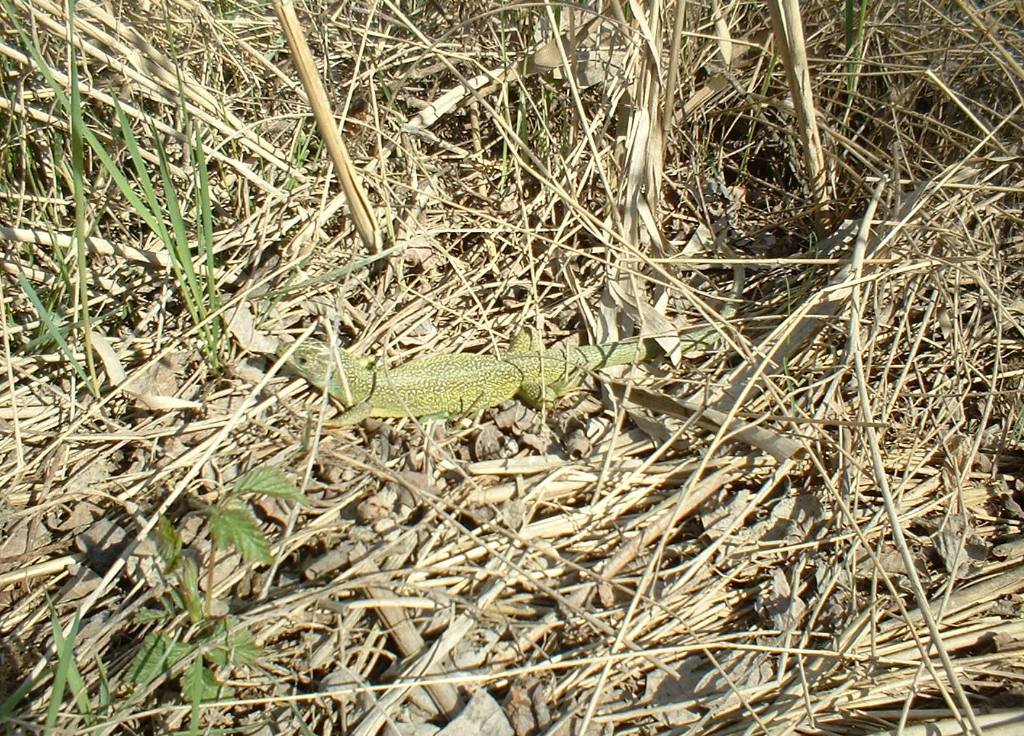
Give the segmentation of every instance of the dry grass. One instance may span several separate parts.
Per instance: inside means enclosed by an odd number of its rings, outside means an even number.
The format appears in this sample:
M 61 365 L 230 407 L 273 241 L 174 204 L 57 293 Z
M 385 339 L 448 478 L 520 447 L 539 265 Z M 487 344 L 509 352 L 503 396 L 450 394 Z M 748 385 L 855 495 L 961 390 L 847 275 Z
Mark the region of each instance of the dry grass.
M 942 720 L 947 733 L 1010 734 L 1024 730 L 1024 540 L 1024 230 L 1021 226 L 1024 15 L 1021 5 L 881 3 L 847 26 L 834 4 L 672 6 L 609 3 L 598 15 L 561 6 L 309 3 L 298 9 L 384 249 L 370 257 L 356 234 L 275 16 L 264 6 L 184 2 L 111 8 L 81 0 L 72 32 L 66 8 L 49 0 L 6 0 L 0 7 L 0 657 L 0 722 L 7 731 L 160 732 L 236 727 L 255 733 L 409 733 L 409 725 L 461 717 L 468 732 L 523 733 L 872 734 Z M 275 336 L 312 329 L 398 364 L 417 354 L 500 350 L 521 324 L 540 326 L 549 338 L 597 341 L 642 332 L 664 337 L 710 322 L 721 332 L 720 347 L 600 381 L 541 415 L 513 406 L 433 428 L 409 420 L 335 431 L 320 423 L 332 407 L 268 356 Z M 262 494 L 248 499 L 273 562 L 211 551 L 215 521 L 240 477 L 253 468 L 275 468 L 305 492 L 305 506 Z M 179 531 L 198 580 L 158 563 L 161 514 Z M 187 648 L 140 678 L 137 657 L 158 634 Z M 502 704 L 489 725 L 463 705 Z

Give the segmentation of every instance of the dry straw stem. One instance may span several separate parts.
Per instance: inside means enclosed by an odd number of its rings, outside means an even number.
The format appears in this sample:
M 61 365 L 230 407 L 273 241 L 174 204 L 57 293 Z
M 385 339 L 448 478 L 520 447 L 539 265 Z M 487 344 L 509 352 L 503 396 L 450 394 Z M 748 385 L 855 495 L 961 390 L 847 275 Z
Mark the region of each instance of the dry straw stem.
M 288 42 L 296 68 L 317 122 L 318 129 L 334 164 L 334 170 L 342 185 L 357 232 L 371 254 L 379 254 L 382 249 L 382 241 L 374 212 L 346 147 L 339 133 L 336 121 L 321 80 L 293 6 L 291 0 L 275 0 L 274 8 Z
M 1015 694 L 1024 671 L 1019 549 L 1024 467 L 1024 239 L 1021 235 L 1020 15 L 1010 6 L 869 5 L 854 49 L 831 3 L 801 3 L 802 42 L 755 6 L 612 3 L 598 11 L 564 7 L 299 3 L 312 78 L 320 78 L 372 210 L 398 221 L 388 277 L 373 276 L 341 191 L 325 191 L 332 158 L 313 125 L 279 21 L 269 8 L 181 3 L 120 9 L 80 0 L 73 25 L 59 2 L 10 0 L 0 6 L 0 704 L 29 675 L 42 675 L 4 717 L 88 732 L 183 730 L 194 712 L 173 667 L 139 687 L 128 673 L 146 635 L 197 640 L 184 615 L 138 621 L 140 609 L 159 609 L 172 581 L 153 563 L 151 530 L 166 513 L 203 564 L 210 534 L 195 506 L 215 502 L 251 467 L 277 467 L 303 487 L 310 504 L 292 509 L 266 497 L 251 502 L 276 559 L 269 567 L 218 554 L 210 595 L 263 647 L 258 662 L 213 668 L 233 696 L 197 704 L 201 729 L 246 727 L 268 717 L 282 734 L 334 730 L 368 734 L 456 714 L 474 691 L 503 706 L 491 714 L 524 734 L 603 728 L 617 733 L 752 734 L 1013 733 L 1022 718 Z M 340 431 L 323 426 L 334 407 L 263 354 L 280 335 L 332 338 L 393 366 L 423 354 L 500 351 L 523 323 L 537 324 L 551 341 L 717 327 L 721 345 L 594 381 L 539 416 L 518 405 L 441 426 L 399 421 Z M 47 77 L 67 94 L 69 41 L 75 48 L 86 124 L 139 195 L 144 186 L 113 105 L 123 110 L 168 227 L 174 190 L 198 279 L 217 288 L 220 306 L 198 324 L 185 308 L 171 255 L 97 156 L 86 149 L 88 305 L 102 396 L 90 397 L 71 363 L 85 358 L 75 310 L 69 119 Z M 77 612 L 82 622 L 74 647 L 83 696 L 55 698 L 55 620 L 68 633 Z M 827 176 L 830 223 L 819 238 L 822 192 L 811 187 L 813 154 Z M 200 337 L 221 318 L 226 326 L 215 371 Z M 797 86 L 772 60 L 804 48 Z M 209 261 L 200 247 L 206 214 L 212 222 Z
M 813 199 L 817 201 L 821 208 L 816 214 L 817 234 L 824 237 L 829 218 L 826 206 L 829 196 L 827 185 L 825 158 L 822 148 L 816 116 L 812 84 L 804 36 L 803 23 L 799 4 L 794 0 L 768 0 L 767 4 L 771 15 L 775 41 L 785 69 L 794 110 L 797 118 L 806 169 L 806 184 Z

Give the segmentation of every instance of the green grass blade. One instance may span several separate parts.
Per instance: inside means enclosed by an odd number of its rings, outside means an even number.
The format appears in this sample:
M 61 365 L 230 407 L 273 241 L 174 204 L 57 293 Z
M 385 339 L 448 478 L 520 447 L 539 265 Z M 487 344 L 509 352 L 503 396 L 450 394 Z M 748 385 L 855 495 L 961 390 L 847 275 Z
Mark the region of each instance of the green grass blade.
M 88 383 L 89 379 L 80 363 L 74 356 L 73 352 L 68 344 L 60 327 L 52 314 L 44 305 L 32 285 L 21 273 L 15 274 L 26 296 L 33 305 L 47 335 L 57 344 L 75 372 L 83 382 Z
M 140 197 L 116 162 L 96 135 L 84 125 L 78 128 L 82 137 L 96 155 L 132 208 L 153 232 L 157 234 L 169 253 L 182 300 L 195 324 L 202 324 L 211 310 L 206 308 L 205 289 L 201 287 L 194 271 L 187 235 L 170 172 L 170 167 L 157 131 L 152 132 L 156 145 L 162 181 L 162 192 L 167 201 L 167 209 L 173 232 L 169 232 L 162 219 L 157 214 L 163 210 L 156 188 L 148 174 L 137 140 L 125 115 L 115 99 L 114 104 L 121 128 L 120 132 L 132 159 L 144 197 Z M 49 69 L 48 65 L 32 42 L 30 36 L 15 19 L 12 25 L 35 63 L 36 68 L 46 81 L 61 109 L 68 115 L 72 115 L 72 103 Z M 17 18 L 8 0 L 0 0 L 5 10 L 13 18 Z M 207 344 L 212 345 L 214 341 L 207 336 Z
M 204 257 L 206 266 L 206 276 L 205 280 L 207 296 L 210 310 L 215 312 L 220 308 L 221 302 L 215 276 L 216 272 L 216 264 L 214 252 L 212 216 L 212 204 L 210 196 L 210 186 L 205 149 L 203 145 L 201 130 L 196 126 L 194 149 L 196 161 L 197 179 L 197 207 L 200 220 L 199 227 L 198 246 Z M 216 317 L 210 324 L 212 343 L 209 347 L 208 354 L 214 364 L 215 369 L 219 366 L 218 349 L 221 337 L 220 320 Z
M 199 288 L 193 264 L 191 251 L 188 241 L 188 234 L 177 194 L 171 174 L 170 167 L 165 148 L 154 131 L 154 141 L 159 163 L 159 171 L 163 188 L 165 204 L 171 226 L 171 238 L 170 242 L 173 246 L 171 254 L 180 267 L 183 278 L 180 288 L 183 292 L 187 290 L 197 308 L 200 303 L 195 297 L 201 297 L 202 290 Z M 196 318 L 200 315 L 197 309 Z
M 45 725 L 44 733 L 52 733 L 55 729 L 65 689 L 68 684 L 69 676 L 73 677 L 72 670 L 77 674 L 77 669 L 74 664 L 74 642 L 78 632 L 79 620 L 77 613 L 73 621 L 67 637 L 63 636 L 60 624 L 54 613 L 51 605 L 52 624 L 58 659 L 57 667 L 55 671 Z
M 844 7 L 844 33 L 845 49 L 848 59 L 846 63 L 846 84 L 848 95 L 852 95 L 856 90 L 858 79 L 858 74 L 861 64 L 861 43 L 863 36 L 868 0 L 845 0 Z
M 72 0 L 69 4 L 68 43 L 70 58 L 70 98 L 69 125 L 71 133 L 73 198 L 75 210 L 75 222 L 73 243 L 76 253 L 78 296 L 83 347 L 89 379 L 87 384 L 92 394 L 99 399 L 100 394 L 95 365 L 95 360 L 91 337 L 92 323 L 89 307 L 89 283 L 86 251 L 84 173 L 83 140 L 82 132 L 85 128 L 82 111 L 78 72 L 77 51 L 73 40 L 76 2 Z
M 71 692 L 79 711 L 90 725 L 95 722 L 94 711 L 88 699 L 88 691 L 83 678 L 75 663 L 73 651 L 73 640 L 77 635 L 79 623 L 77 616 L 72 625 L 72 629 L 67 641 L 63 637 L 62 630 L 54 610 L 51 605 L 51 623 L 54 634 L 55 645 L 58 652 L 63 652 L 66 645 L 71 645 L 67 658 L 66 686 Z
M 27 679 L 12 693 L 0 704 L 0 722 L 14 711 L 25 697 L 35 686 L 40 678 Z
M 117 171 L 121 176 L 119 181 L 115 180 L 123 194 L 128 197 L 134 210 L 141 216 L 166 246 L 171 240 L 163 221 L 156 214 L 162 209 L 153 183 L 141 153 L 141 149 L 127 116 L 116 98 L 113 101 L 120 128 L 120 134 L 134 166 L 137 181 L 142 190 L 145 203 L 138 197 L 118 167 Z

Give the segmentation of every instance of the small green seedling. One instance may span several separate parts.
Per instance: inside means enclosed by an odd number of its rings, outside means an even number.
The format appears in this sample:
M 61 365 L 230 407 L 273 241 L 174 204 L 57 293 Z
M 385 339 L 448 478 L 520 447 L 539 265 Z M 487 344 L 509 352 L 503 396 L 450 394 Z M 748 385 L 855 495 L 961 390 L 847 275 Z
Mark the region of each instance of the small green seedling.
M 261 651 L 253 635 L 241 620 L 232 615 L 212 616 L 213 575 L 218 551 L 236 551 L 249 563 L 270 564 L 273 560 L 269 541 L 259 526 L 245 495 L 260 494 L 305 503 L 303 494 L 280 470 L 260 466 L 243 475 L 217 504 L 199 504 L 199 510 L 207 519 L 212 544 L 206 561 L 208 583 L 205 599 L 200 591 L 199 580 L 202 562 L 194 551 L 185 547 L 181 536 L 174 524 L 162 516 L 156 528 L 157 550 L 171 584 L 161 600 L 162 609 L 144 609 L 136 618 L 137 623 L 160 623 L 165 629 L 148 634 L 129 669 L 128 678 L 136 686 L 145 687 L 162 675 L 177 674 L 181 692 L 192 706 L 191 726 L 194 731 L 199 726 L 199 707 L 201 703 L 231 696 L 232 690 L 218 680 L 214 672 L 252 664 L 257 661 Z M 187 613 L 187 623 L 177 614 Z

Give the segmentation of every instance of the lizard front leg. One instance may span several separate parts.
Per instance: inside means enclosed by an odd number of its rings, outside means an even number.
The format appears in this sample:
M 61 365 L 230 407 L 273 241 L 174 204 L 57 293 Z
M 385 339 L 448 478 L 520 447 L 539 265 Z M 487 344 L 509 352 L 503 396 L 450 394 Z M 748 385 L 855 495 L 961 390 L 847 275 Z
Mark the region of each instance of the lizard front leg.
M 541 352 L 532 352 L 528 354 L 509 354 L 506 358 L 520 369 L 522 376 L 522 382 L 516 396 L 531 408 L 539 409 L 546 404 L 554 403 L 558 398 L 579 387 L 580 368 L 570 362 L 570 354 L 564 349 L 555 348 Z
M 356 424 L 369 417 L 372 416 L 373 408 L 371 401 L 362 401 L 344 410 L 339 415 L 324 423 L 328 426 L 335 427 Z

